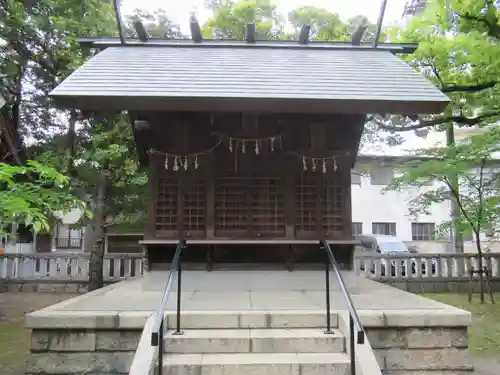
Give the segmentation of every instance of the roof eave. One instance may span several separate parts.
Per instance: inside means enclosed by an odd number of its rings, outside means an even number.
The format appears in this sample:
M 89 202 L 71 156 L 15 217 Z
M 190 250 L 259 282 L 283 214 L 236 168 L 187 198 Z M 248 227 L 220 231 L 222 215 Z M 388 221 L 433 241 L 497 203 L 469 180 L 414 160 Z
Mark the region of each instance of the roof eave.
M 441 100 L 425 100 L 405 101 L 358 99 L 321 99 L 299 98 L 251 98 L 229 97 L 175 97 L 119 96 L 109 96 L 73 95 L 58 93 L 57 89 L 50 94 L 56 104 L 64 107 L 90 111 L 126 110 L 145 111 L 181 111 L 204 112 L 231 112 L 254 111 L 273 113 L 329 113 L 366 114 L 370 113 L 413 114 L 430 114 L 441 113 L 449 102 L 449 99 L 444 96 Z

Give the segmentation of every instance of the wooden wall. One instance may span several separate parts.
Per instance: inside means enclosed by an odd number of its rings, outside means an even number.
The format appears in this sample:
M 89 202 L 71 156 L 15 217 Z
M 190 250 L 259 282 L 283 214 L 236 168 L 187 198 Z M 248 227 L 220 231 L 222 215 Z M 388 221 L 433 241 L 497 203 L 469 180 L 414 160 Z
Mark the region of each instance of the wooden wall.
M 186 155 L 209 149 L 223 139 L 223 143 L 210 152 L 198 157 L 199 168 L 194 170 L 191 159 L 188 171 L 172 171 L 173 160 L 169 160 L 169 170 L 165 170 L 165 155 L 150 155 L 149 165 L 150 193 L 148 212 L 148 225 L 144 239 L 177 239 L 181 237 L 188 239 L 318 239 L 351 240 L 350 170 L 354 161 L 364 118 L 336 115 L 319 117 L 302 115 L 282 117 L 276 115 L 206 114 L 158 114 L 147 118 L 151 125 L 149 138 L 150 148 L 171 154 Z M 264 138 L 280 134 L 273 153 L 265 142 L 261 143 L 259 155 L 255 155 L 255 142 L 246 142 L 246 153 L 229 148 L 228 137 L 241 138 Z M 304 171 L 301 158 L 293 153 L 315 157 L 336 156 L 337 170 L 332 159 L 328 161 L 327 173 L 323 173 L 321 164 L 314 172 L 311 165 Z

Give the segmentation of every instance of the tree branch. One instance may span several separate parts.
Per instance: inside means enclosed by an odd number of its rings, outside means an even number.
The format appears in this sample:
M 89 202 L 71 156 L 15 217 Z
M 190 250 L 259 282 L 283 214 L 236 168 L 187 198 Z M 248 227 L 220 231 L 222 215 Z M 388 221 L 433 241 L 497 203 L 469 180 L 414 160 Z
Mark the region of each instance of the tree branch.
M 483 218 L 484 208 L 483 184 L 484 180 L 484 170 L 487 161 L 484 157 L 481 162 L 480 169 L 479 174 L 480 172 L 480 176 L 478 192 L 479 197 L 478 218 L 478 223 L 477 232 L 479 233 L 480 231 Z
M 486 28 L 488 36 L 498 39 L 500 39 L 500 27 L 498 24 L 490 22 L 485 16 L 475 16 L 469 13 L 465 13 L 463 14 L 457 13 L 459 16 L 467 20 L 474 21 L 478 23 L 482 23 Z
M 485 120 L 492 117 L 500 116 L 500 111 L 495 112 L 486 113 L 472 118 L 461 116 L 442 116 L 434 118 L 430 120 L 426 120 L 420 119 L 417 124 L 404 126 L 389 126 L 384 124 L 372 116 L 367 120 L 376 122 L 379 127 L 384 130 L 394 132 L 409 131 L 414 130 L 440 125 L 451 122 L 455 122 L 461 125 L 472 126 L 476 125 Z
M 480 91 L 490 88 L 494 87 L 499 82 L 497 81 L 493 81 L 491 82 L 484 83 L 473 85 L 443 85 L 442 89 L 440 90 L 444 93 L 461 92 L 470 92 L 468 93 Z
M 445 176 L 442 180 L 448 187 L 456 202 L 459 208 L 461 213 L 472 228 L 475 232 L 476 230 L 476 223 L 474 223 L 470 216 L 465 209 L 464 205 L 463 204 L 461 196 L 459 191 L 458 191 L 454 188 L 452 183 Z

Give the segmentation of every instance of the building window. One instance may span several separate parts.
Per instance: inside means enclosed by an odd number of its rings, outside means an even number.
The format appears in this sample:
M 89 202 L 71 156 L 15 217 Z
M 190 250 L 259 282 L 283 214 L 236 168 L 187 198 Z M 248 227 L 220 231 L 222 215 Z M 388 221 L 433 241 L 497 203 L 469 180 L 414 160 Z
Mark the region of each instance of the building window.
M 372 234 L 377 235 L 387 235 L 396 236 L 396 223 L 384 223 L 381 222 L 377 223 L 372 223 Z
M 374 185 L 389 185 L 393 178 L 394 174 L 393 169 L 389 167 L 372 167 L 370 171 L 371 179 L 371 184 Z
M 360 222 L 353 222 L 352 225 L 352 231 L 353 237 L 357 235 L 361 235 L 363 230 L 362 228 L 363 224 Z
M 433 223 L 412 223 L 412 240 L 415 241 L 427 241 L 434 240 L 435 236 L 435 224 Z
M 81 249 L 83 242 L 83 228 L 71 228 L 71 226 L 60 223 L 58 223 L 56 227 L 55 236 L 54 240 L 56 249 Z
M 361 185 L 361 176 L 359 172 L 353 169 L 352 171 L 351 169 L 351 184 L 356 185 Z

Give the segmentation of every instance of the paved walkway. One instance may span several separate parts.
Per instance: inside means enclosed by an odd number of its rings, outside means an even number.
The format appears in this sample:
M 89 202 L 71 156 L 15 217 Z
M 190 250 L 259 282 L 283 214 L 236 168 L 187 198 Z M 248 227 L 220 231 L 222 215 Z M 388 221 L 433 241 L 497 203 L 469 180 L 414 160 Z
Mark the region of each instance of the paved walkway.
M 182 275 L 182 306 L 184 310 L 323 310 L 325 306 L 325 276 L 323 271 L 275 271 L 246 270 L 242 271 L 184 271 Z M 167 271 L 155 271 L 140 279 L 118 283 L 86 298 L 80 298 L 56 309 L 74 311 L 154 311 L 158 307 L 165 284 Z M 452 308 L 446 305 L 415 295 L 345 272 L 344 277 L 356 308 L 360 310 L 431 310 Z M 345 309 L 345 304 L 335 278 L 331 273 L 331 298 L 332 310 Z M 174 283 L 167 306 L 168 310 L 174 310 L 176 301 L 176 283 Z

